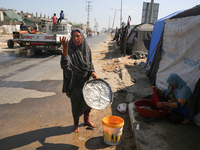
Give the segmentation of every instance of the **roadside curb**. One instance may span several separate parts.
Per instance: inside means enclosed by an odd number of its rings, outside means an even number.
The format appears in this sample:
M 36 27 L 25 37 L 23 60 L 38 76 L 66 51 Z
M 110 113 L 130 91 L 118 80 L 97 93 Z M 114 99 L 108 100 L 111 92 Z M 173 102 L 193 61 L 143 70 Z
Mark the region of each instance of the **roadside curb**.
M 132 102 L 128 104 L 128 110 L 131 126 L 132 132 L 134 136 L 136 147 L 135 145 L 136 149 L 137 150 L 138 150 L 137 137 L 135 130 L 136 130 L 137 122 L 135 119 L 134 115 L 134 111 L 135 105 L 134 107 L 134 102 Z

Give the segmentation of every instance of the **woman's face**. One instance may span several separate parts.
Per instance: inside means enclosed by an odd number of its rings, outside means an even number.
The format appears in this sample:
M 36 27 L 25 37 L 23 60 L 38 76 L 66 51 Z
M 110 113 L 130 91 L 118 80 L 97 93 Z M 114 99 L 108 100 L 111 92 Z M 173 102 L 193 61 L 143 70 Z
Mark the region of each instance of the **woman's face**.
M 72 39 L 74 44 L 77 46 L 81 45 L 82 41 L 82 39 L 81 34 L 77 31 L 76 30 L 73 34 Z
M 177 87 L 172 84 L 170 84 L 171 87 L 171 91 L 174 92 L 174 91 Z

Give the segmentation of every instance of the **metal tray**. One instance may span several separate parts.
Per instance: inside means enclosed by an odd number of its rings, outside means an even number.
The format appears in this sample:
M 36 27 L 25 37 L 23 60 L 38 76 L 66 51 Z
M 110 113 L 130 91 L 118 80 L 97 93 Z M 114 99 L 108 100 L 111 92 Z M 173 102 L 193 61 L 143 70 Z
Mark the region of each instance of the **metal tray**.
M 107 108 L 112 104 L 113 100 L 113 93 L 109 84 L 105 81 L 101 79 L 95 79 L 97 80 L 92 79 L 94 80 L 89 80 L 85 82 L 83 89 L 83 96 L 85 101 L 87 105 L 94 109 L 101 110 L 103 110 Z

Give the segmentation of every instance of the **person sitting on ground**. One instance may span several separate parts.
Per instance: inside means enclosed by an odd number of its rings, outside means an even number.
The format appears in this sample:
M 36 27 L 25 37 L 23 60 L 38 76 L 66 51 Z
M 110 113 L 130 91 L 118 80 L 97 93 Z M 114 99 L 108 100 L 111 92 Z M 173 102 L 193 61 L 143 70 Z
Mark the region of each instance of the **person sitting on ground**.
M 61 10 L 60 17 L 57 22 L 58 24 L 60 20 L 61 23 L 62 19 L 64 19 L 64 15 L 63 10 Z
M 179 75 L 171 73 L 167 80 L 167 81 L 169 84 L 168 89 L 164 90 L 165 91 L 160 90 L 154 86 L 152 86 L 152 90 L 153 89 L 155 88 L 158 93 L 160 93 L 166 97 L 168 99 L 164 102 L 157 102 L 157 104 L 158 108 L 165 107 L 165 106 L 170 108 L 171 109 L 171 113 L 169 113 L 167 117 L 174 123 L 181 123 L 181 122 L 185 124 L 189 122 L 189 108 L 188 104 L 190 99 L 192 95 L 192 93 L 190 89 Z
M 53 26 L 52 30 L 53 32 L 56 31 L 57 33 L 57 20 L 56 13 L 54 13 L 54 16 L 52 18 L 53 22 Z
M 91 109 L 86 103 L 84 99 L 82 90 L 85 83 L 90 77 L 91 76 L 95 79 L 97 79 L 97 74 L 96 76 L 92 61 L 91 51 L 83 34 L 80 29 L 73 29 L 71 33 L 71 37 L 68 44 L 68 39 L 65 37 L 60 38 L 61 43 L 63 47 L 63 52 L 61 58 L 61 67 L 63 70 L 63 92 L 69 97 L 71 101 L 72 111 L 74 122 L 74 132 L 77 133 L 79 132 L 79 126 L 78 128 L 79 121 L 79 117 L 84 114 L 84 123 L 94 128 L 97 126 L 93 123 L 89 121 L 89 114 L 91 110 Z
M 27 30 L 27 26 L 25 24 L 23 20 L 22 23 L 20 25 L 20 30 Z

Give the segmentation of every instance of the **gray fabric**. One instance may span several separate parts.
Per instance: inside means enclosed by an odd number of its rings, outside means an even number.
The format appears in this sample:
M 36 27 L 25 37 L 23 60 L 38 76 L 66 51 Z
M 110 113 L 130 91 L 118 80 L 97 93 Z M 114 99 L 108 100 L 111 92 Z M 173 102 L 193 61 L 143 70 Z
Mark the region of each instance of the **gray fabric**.
M 171 88 L 170 84 L 174 85 L 175 87 L 176 85 L 176 89 L 174 91 L 174 95 L 176 99 L 176 100 L 181 99 L 185 99 L 189 100 L 191 97 L 192 93 L 190 89 L 186 84 L 184 80 L 179 76 L 177 74 L 171 73 L 167 80 L 167 81 L 169 84 L 168 89 L 164 90 L 164 94 L 166 98 L 170 93 L 172 88 Z
M 75 121 L 79 117 L 89 108 L 85 102 L 83 97 L 82 90 L 83 87 L 85 82 L 89 79 L 92 72 L 94 72 L 94 69 L 91 56 L 91 51 L 82 33 L 79 29 L 73 29 L 71 35 L 72 35 L 74 31 L 78 31 L 80 34 L 81 32 L 82 42 L 80 46 L 76 46 L 73 42 L 72 40 L 72 36 L 71 37 L 68 44 L 68 55 L 66 56 L 62 56 L 61 59 L 61 67 L 63 70 L 63 92 L 67 94 L 67 96 L 71 99 L 72 107 L 72 113 Z

